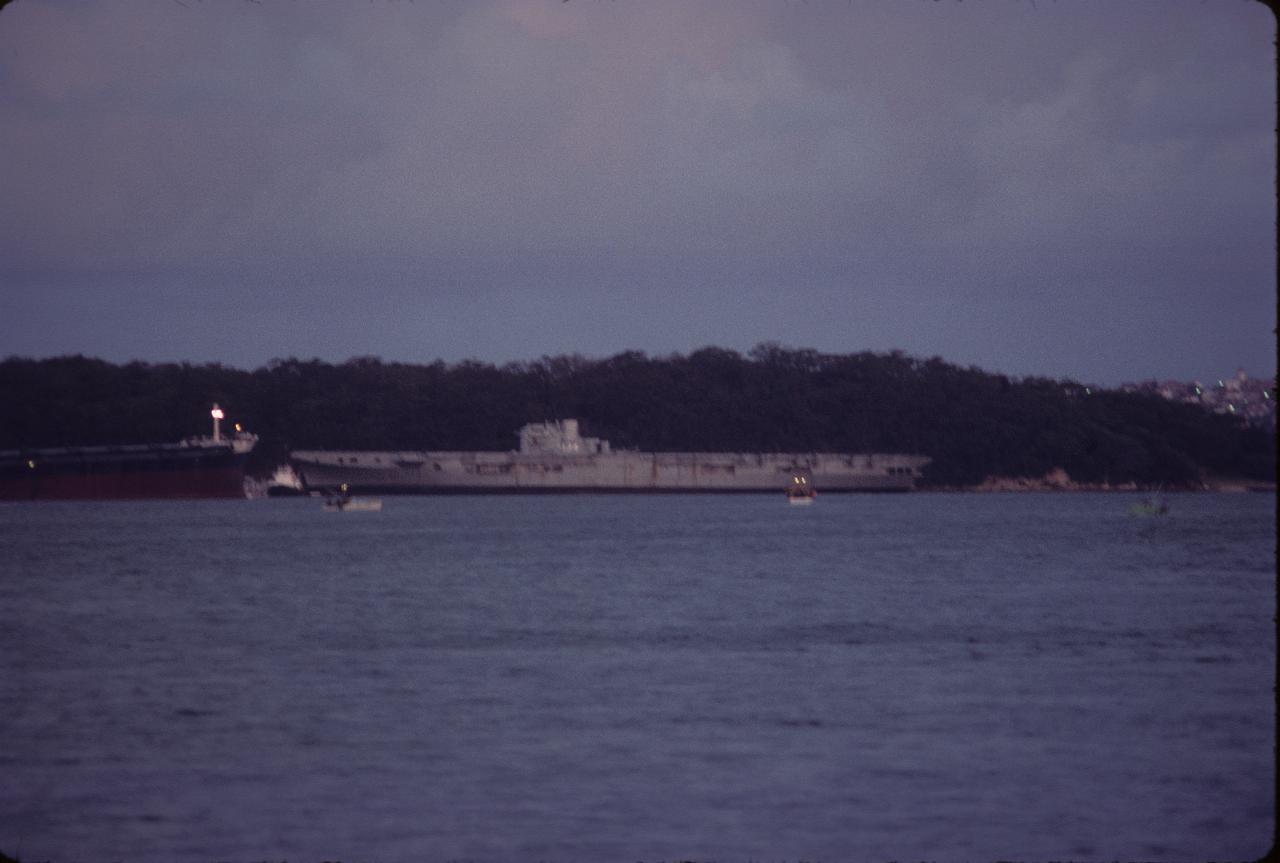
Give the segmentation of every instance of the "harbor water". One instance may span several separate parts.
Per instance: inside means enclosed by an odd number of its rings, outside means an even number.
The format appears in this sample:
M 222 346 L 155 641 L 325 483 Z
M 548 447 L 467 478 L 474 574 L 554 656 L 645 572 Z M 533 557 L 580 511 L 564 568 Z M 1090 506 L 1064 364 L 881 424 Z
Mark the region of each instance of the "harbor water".
M 812 507 L 788 507 L 782 495 L 387 498 L 380 513 L 324 513 L 319 500 L 0 504 L 0 851 L 24 861 L 514 861 L 1247 860 L 1262 856 L 1273 842 L 1276 646 L 1275 497 L 1257 494 L 1172 494 L 1167 516 L 1133 515 L 1134 494 L 822 495 Z

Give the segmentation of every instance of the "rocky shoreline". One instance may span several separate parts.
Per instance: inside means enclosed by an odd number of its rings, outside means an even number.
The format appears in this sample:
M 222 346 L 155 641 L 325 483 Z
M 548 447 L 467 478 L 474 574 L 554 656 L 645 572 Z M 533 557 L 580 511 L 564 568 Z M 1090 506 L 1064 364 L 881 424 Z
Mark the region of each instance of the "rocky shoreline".
M 1060 491 L 1109 492 L 1150 492 L 1158 490 L 1151 486 L 1134 482 L 1116 483 L 1095 483 L 1075 481 L 1061 468 L 1051 471 L 1040 477 L 1015 477 L 989 476 L 976 485 L 949 487 L 932 487 L 921 491 L 937 491 L 991 493 Z M 1277 483 L 1244 478 L 1206 475 L 1201 477 L 1199 485 L 1164 486 L 1162 490 L 1168 492 L 1196 492 L 1200 491 L 1233 493 L 1256 492 L 1277 493 Z

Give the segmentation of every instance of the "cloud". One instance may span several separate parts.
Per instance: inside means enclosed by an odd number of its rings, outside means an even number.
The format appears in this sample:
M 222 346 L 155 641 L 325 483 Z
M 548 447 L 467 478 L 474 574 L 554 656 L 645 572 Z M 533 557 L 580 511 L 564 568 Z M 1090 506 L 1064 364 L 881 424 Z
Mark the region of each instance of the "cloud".
M 826 349 L 856 348 L 872 337 L 931 354 L 930 340 L 957 344 L 941 319 L 912 334 L 922 310 L 966 302 L 986 332 L 1022 324 L 1024 307 L 1077 295 L 1081 320 L 1118 286 L 1137 297 L 1190 298 L 1215 277 L 1231 286 L 1231 315 L 1247 307 L 1270 314 L 1275 100 L 1271 38 L 1252 4 L 966 3 L 527 3 L 74 5 L 25 1 L 6 10 L 0 37 L 0 196 L 0 254 L 10 285 L 56 283 L 61 272 L 109 292 L 128 274 L 174 297 L 208 288 L 287 294 L 300 306 L 332 304 L 342 285 L 363 284 L 373 303 L 419 301 L 449 321 L 467 317 L 463 296 L 530 310 L 598 297 L 640 309 L 628 339 L 620 322 L 609 331 L 638 349 L 681 327 L 662 303 L 696 297 L 689 337 L 728 343 L 770 337 L 759 309 L 797 308 L 822 321 Z M 569 325 L 545 339 L 569 346 L 586 329 Z M 1188 313 L 1168 328 L 1190 334 L 1198 324 Z

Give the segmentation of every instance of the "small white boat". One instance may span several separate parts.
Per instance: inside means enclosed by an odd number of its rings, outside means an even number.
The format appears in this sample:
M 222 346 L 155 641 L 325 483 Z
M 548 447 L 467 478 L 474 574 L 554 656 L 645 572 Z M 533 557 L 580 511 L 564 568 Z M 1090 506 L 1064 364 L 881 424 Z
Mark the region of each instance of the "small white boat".
M 382 510 L 382 499 L 370 498 L 358 498 L 350 496 L 347 486 L 344 482 L 338 493 L 329 495 L 324 504 L 323 509 L 328 512 L 362 511 L 367 512 L 377 512 Z
M 323 507 L 325 511 L 330 512 L 358 511 L 377 512 L 382 510 L 382 499 L 356 498 L 340 498 L 327 500 Z
M 1132 504 L 1129 509 L 1130 514 L 1136 516 L 1163 516 L 1168 514 L 1169 508 L 1167 504 L 1162 500 L 1149 498 L 1141 502 Z
M 809 505 L 813 503 L 816 497 L 816 491 L 811 484 L 807 475 L 801 474 L 795 474 L 786 493 L 789 504 L 794 505 Z

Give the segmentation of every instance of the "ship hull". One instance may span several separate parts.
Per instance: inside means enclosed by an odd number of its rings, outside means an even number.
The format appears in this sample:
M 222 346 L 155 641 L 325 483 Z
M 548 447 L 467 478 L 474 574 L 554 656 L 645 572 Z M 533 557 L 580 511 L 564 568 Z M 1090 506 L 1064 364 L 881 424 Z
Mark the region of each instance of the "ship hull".
M 84 500 L 244 498 L 244 452 L 237 452 L 230 446 L 185 447 L 176 445 L 97 447 L 12 451 L 0 452 L 0 500 Z
M 295 451 L 290 461 L 309 489 L 337 488 L 345 484 L 351 493 L 406 494 L 749 493 L 781 493 L 789 487 L 796 472 L 803 471 L 822 492 L 900 492 L 912 490 L 917 473 L 929 459 L 920 456 L 869 454 L 625 453 L 582 456 L 526 455 L 521 453 L 443 452 Z

